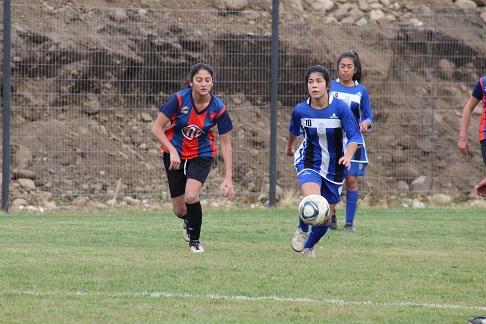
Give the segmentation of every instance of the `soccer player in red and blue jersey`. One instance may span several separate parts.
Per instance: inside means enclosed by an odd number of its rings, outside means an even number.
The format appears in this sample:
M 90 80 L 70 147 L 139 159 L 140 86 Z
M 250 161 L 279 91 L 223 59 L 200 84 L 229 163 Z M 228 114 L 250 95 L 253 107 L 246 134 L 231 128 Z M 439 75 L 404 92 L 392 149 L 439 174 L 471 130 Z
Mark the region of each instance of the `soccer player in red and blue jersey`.
M 303 195 L 322 195 L 328 202 L 330 206 L 329 216 L 331 215 L 336 205 L 340 200 L 341 188 L 344 181 L 344 169 L 350 167 L 352 158 L 358 147 L 363 141 L 358 125 L 346 103 L 339 99 L 329 95 L 330 74 L 328 70 L 321 66 L 313 66 L 307 71 L 306 82 L 309 98 L 303 102 L 297 104 L 293 110 L 289 128 L 287 151 L 287 156 L 294 156 L 294 164 L 301 190 Z M 315 256 L 314 246 L 327 232 L 331 218 L 329 217 L 324 225 L 313 225 L 309 235 L 309 226 L 299 218 L 299 223 L 291 243 L 292 249 L 297 252 L 301 252 L 303 256 Z M 304 139 L 298 149 L 294 151 L 293 144 L 299 135 L 304 135 Z M 344 150 L 343 137 L 347 138 L 348 144 Z
M 212 94 L 214 75 L 212 67 L 203 63 L 199 63 L 191 67 L 186 88 L 173 94 L 160 108 L 159 113 L 152 127 L 152 133 L 159 140 L 166 172 L 175 215 L 184 220 L 183 231 L 184 239 L 189 242 L 189 247 L 192 252 L 205 252 L 200 240 L 200 234 L 202 222 L 202 210 L 200 202 L 200 193 L 210 171 L 212 163 L 217 153 L 217 149 L 212 128 L 217 125 L 225 169 L 225 174 L 221 189 L 226 197 L 231 200 L 235 198 L 235 194 L 232 179 L 232 148 L 230 135 L 233 125 L 225 105 L 219 98 Z M 170 125 L 164 131 L 166 124 Z
M 367 88 L 361 83 L 362 73 L 362 69 L 360 59 L 358 55 L 355 51 L 341 53 L 337 61 L 337 67 L 338 79 L 332 81 L 330 87 L 330 94 L 345 101 L 351 110 L 354 117 L 359 125 L 361 134 L 365 134 L 373 125 L 373 114 Z M 346 176 L 345 180 L 346 196 L 346 213 L 344 229 L 348 231 L 354 231 L 354 222 L 359 195 L 358 184 L 358 176 L 364 176 L 366 167 L 368 163 L 368 159 L 364 141 L 358 148 L 351 161 L 351 166 L 349 170 L 345 170 Z M 337 229 L 337 224 L 335 211 L 333 212 L 330 229 Z
M 466 154 L 470 154 L 468 139 L 468 132 L 471 116 L 473 111 L 479 102 L 482 101 L 482 111 L 479 130 L 479 137 L 481 149 L 483 160 L 486 166 L 486 74 L 479 79 L 479 80 L 475 86 L 470 97 L 464 107 L 460 124 L 460 131 L 458 143 L 458 146 L 461 152 Z

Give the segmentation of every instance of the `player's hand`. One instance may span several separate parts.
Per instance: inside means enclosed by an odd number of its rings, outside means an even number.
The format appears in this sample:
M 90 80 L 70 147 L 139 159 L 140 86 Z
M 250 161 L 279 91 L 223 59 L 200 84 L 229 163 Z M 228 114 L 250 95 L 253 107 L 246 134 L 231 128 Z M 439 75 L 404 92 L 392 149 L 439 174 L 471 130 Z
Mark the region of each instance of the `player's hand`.
M 231 200 L 231 201 L 235 199 L 235 193 L 232 181 L 231 179 L 225 179 L 222 184 L 221 183 L 220 189 L 223 193 L 223 196 L 229 200 Z
M 486 178 L 484 178 L 475 186 L 476 192 L 479 196 L 486 197 Z
M 177 151 L 171 151 L 170 154 L 170 161 L 169 170 L 177 170 L 180 168 L 181 164 L 181 160 Z
M 370 122 L 367 120 L 365 120 L 360 123 L 360 132 L 364 134 L 365 133 L 366 133 L 370 125 Z
M 294 152 L 295 152 L 293 148 L 294 147 L 287 147 L 286 154 L 288 156 L 294 156 Z
M 351 165 L 351 163 L 350 158 L 349 158 L 345 156 L 344 156 L 339 159 L 338 163 L 345 166 L 345 167 L 349 169 Z
M 459 138 L 458 143 L 458 147 L 461 152 L 465 154 L 471 154 L 469 150 L 469 147 L 468 140 L 463 138 Z

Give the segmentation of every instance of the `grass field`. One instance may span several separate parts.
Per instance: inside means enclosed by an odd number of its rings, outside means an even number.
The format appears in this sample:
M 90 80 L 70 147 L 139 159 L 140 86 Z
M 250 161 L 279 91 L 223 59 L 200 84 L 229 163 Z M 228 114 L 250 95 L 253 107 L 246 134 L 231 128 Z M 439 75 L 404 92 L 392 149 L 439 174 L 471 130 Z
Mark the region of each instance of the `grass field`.
M 0 216 L 0 322 L 133 322 L 254 323 L 285 322 L 374 323 L 383 322 L 406 323 L 465 323 L 470 316 L 486 315 L 486 209 L 360 209 L 357 223 L 358 233 L 331 231 L 318 245 L 316 258 L 305 258 L 291 250 L 290 243 L 296 220 L 294 209 L 233 210 L 227 211 L 207 210 L 204 217 L 202 239 L 207 253 L 193 255 L 181 238 L 181 222 L 169 213 L 161 214 L 131 210 L 102 213 L 55 213 L 39 215 L 18 213 Z

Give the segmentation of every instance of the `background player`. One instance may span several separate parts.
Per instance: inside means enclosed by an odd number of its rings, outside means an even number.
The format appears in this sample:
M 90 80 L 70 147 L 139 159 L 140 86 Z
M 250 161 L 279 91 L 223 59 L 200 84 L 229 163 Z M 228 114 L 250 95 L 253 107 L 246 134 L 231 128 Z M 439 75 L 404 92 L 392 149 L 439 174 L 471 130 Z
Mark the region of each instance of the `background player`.
M 337 61 L 337 68 L 338 78 L 332 81 L 330 87 L 330 94 L 346 102 L 359 125 L 360 132 L 364 134 L 373 126 L 373 115 L 368 92 L 365 86 L 360 83 L 362 78 L 362 69 L 360 59 L 358 55 L 355 51 L 341 53 Z M 346 205 L 345 230 L 354 231 L 353 225 L 356 212 L 359 195 L 358 186 L 358 176 L 364 176 L 368 160 L 364 140 L 362 145 L 360 145 L 351 160 L 351 168 L 345 171 Z M 337 227 L 336 213 L 334 209 L 331 221 L 330 228 L 335 230 Z
M 479 101 L 482 101 L 482 113 L 480 122 L 479 137 L 481 149 L 483 160 L 486 166 L 486 75 L 481 77 L 475 86 L 470 97 L 464 107 L 462 115 L 460 122 L 460 130 L 458 144 L 459 150 L 463 153 L 470 154 L 468 139 L 468 131 L 472 112 L 473 112 Z
M 345 103 L 341 100 L 329 95 L 328 90 L 330 79 L 330 72 L 322 66 L 313 66 L 307 71 L 305 79 L 309 98 L 303 102 L 297 104 L 293 110 L 290 122 L 287 149 L 287 155 L 294 156 L 294 164 L 303 196 L 314 194 L 323 195 L 330 204 L 330 213 L 334 210 L 335 206 L 340 200 L 340 189 L 344 180 L 343 170 L 350 166 L 352 157 L 358 146 L 363 143 L 359 128 L 350 110 Z M 308 235 L 309 227 L 299 217 L 299 224 L 292 240 L 292 249 L 306 256 L 315 256 L 314 245 L 327 233 L 330 217 L 326 224 L 313 226 Z M 300 134 L 305 137 L 298 149 L 294 151 L 293 145 L 296 139 Z M 348 141 L 347 149 L 344 153 L 343 140 L 344 132 Z
M 203 185 L 210 171 L 212 163 L 217 151 L 214 141 L 214 135 L 211 129 L 217 124 L 225 168 L 225 175 L 221 188 L 227 198 L 233 199 L 235 195 L 232 180 L 232 147 L 229 133 L 232 128 L 232 123 L 224 103 L 211 93 L 213 86 L 214 74 L 213 69 L 208 65 L 201 62 L 191 67 L 186 88 L 173 94 L 166 103 L 160 107 L 158 116 L 152 127 L 152 133 L 159 140 L 163 155 L 173 207 L 174 214 L 184 220 L 183 231 L 184 239 L 188 241 L 192 252 L 205 252 L 199 240 L 202 222 L 202 210 L 200 202 L 200 193 Z M 170 122 L 170 126 L 164 131 L 164 127 Z

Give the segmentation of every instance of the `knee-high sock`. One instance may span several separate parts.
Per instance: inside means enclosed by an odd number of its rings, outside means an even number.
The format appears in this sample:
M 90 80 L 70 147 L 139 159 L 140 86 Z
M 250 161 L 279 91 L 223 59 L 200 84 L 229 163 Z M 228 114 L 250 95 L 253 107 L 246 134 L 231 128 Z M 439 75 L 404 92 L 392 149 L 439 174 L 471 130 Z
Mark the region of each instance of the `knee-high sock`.
M 357 207 L 358 198 L 359 196 L 359 192 L 357 191 L 346 191 L 346 224 L 353 224 Z
M 311 232 L 304 245 L 304 248 L 312 248 L 326 233 L 328 229 L 328 225 L 315 225 L 317 226 L 312 226 L 311 231 Z
M 187 230 L 191 241 L 200 240 L 200 234 L 202 222 L 202 208 L 200 202 L 195 203 L 191 204 L 186 203 L 187 213 L 185 217 L 185 221 L 187 226 Z
M 307 233 L 309 229 L 309 225 L 303 222 L 301 218 L 299 216 L 299 226 L 302 231 L 306 233 Z

